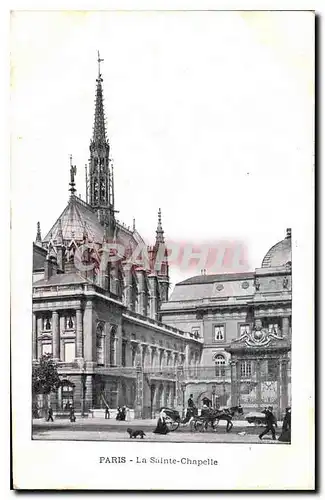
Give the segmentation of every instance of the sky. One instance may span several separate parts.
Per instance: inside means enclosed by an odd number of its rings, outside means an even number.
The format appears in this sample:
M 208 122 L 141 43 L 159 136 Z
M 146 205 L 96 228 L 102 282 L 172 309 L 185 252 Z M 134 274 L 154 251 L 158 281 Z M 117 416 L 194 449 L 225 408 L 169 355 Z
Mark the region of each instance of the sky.
M 304 203 L 307 185 L 312 186 L 313 158 L 314 46 L 312 13 L 300 12 L 30 12 L 13 13 L 11 24 L 11 195 L 13 213 L 24 220 L 25 236 L 31 242 L 35 237 L 38 220 L 44 236 L 63 210 L 68 200 L 69 158 L 70 153 L 77 167 L 77 192 L 85 196 L 84 167 L 89 157 L 89 143 L 92 133 L 97 67 L 97 49 L 103 59 L 102 70 L 108 136 L 114 161 L 116 206 L 119 219 L 131 226 L 134 217 L 138 231 L 147 240 L 153 242 L 157 223 L 157 210 L 161 208 L 166 239 L 177 241 L 199 243 L 224 240 L 242 242 L 247 249 L 248 269 L 259 267 L 267 250 L 285 236 L 287 226 L 298 233 L 301 226 L 307 224 L 297 207 Z M 172 269 L 172 284 L 194 273 L 189 270 Z

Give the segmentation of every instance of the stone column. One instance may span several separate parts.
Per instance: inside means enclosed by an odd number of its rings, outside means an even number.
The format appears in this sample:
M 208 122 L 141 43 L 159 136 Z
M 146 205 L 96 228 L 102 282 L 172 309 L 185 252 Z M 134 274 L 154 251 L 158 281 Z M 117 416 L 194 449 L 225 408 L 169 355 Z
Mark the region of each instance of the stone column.
M 52 343 L 53 355 L 53 359 L 58 360 L 60 360 L 60 341 L 59 320 L 59 316 L 57 311 L 53 311 L 52 316 Z
M 259 359 L 257 359 L 255 364 L 256 374 L 256 383 L 257 381 L 256 390 L 256 398 L 257 408 L 258 410 L 261 409 L 262 402 L 261 387 L 261 360 Z
M 157 392 L 158 390 L 156 385 L 151 385 L 150 389 L 151 393 L 152 402 L 151 405 L 151 418 L 155 418 L 156 417 L 157 405 Z
M 284 358 L 281 362 L 281 383 L 280 381 L 281 387 L 281 403 L 280 401 L 281 412 L 284 412 L 285 409 L 288 405 L 288 360 Z
M 88 301 L 85 308 L 83 316 L 84 350 L 84 356 L 85 360 L 91 362 L 95 361 L 96 353 L 95 347 L 96 337 L 94 330 L 94 321 L 93 306 L 91 301 Z
M 142 418 L 143 408 L 143 371 L 141 365 L 137 365 L 136 370 L 136 390 L 135 411 L 135 418 Z
M 147 316 L 147 296 L 145 278 L 145 271 L 144 269 L 140 269 L 137 271 L 137 275 L 139 286 L 138 298 L 139 302 L 139 313 L 142 315 Z
M 150 299 L 151 303 L 150 310 L 150 314 L 151 318 L 156 319 L 158 318 L 158 308 L 159 310 L 158 303 L 158 290 L 157 277 L 153 275 L 149 275 L 148 278 L 150 285 L 150 295 L 151 295 Z
M 38 353 L 37 344 L 37 322 L 36 315 L 37 314 L 33 313 L 32 333 L 32 360 L 37 360 L 37 351 Z
M 93 406 L 93 390 L 92 377 L 91 375 L 87 375 L 85 376 L 84 395 L 85 403 L 84 403 L 86 411 Z
M 289 335 L 289 317 L 283 317 L 282 320 L 282 335 L 287 338 Z
M 42 354 L 41 343 L 40 337 L 42 333 L 42 329 L 43 325 L 42 317 L 38 317 L 37 320 L 37 351 L 38 359 L 40 358 Z
M 76 312 L 76 358 L 83 358 L 83 322 L 82 313 L 81 309 L 77 309 Z
M 134 310 L 133 295 L 133 282 L 132 273 L 131 269 L 126 268 L 125 271 L 125 276 L 126 296 L 126 305 L 129 309 Z
M 238 378 L 237 364 L 239 364 L 234 361 L 230 361 L 231 369 L 231 405 L 233 406 L 237 406 L 238 402 L 237 387 L 237 376 Z
M 178 365 L 176 371 L 176 386 L 175 390 L 176 394 L 176 399 L 175 408 L 181 413 L 183 409 L 183 392 L 182 388 L 183 376 L 183 367 L 180 365 Z
M 65 316 L 61 314 L 59 320 L 60 339 L 60 358 L 62 361 L 63 357 L 63 344 L 62 335 L 64 334 L 65 330 Z
M 188 343 L 185 347 L 185 364 L 188 368 L 190 361 L 190 347 Z

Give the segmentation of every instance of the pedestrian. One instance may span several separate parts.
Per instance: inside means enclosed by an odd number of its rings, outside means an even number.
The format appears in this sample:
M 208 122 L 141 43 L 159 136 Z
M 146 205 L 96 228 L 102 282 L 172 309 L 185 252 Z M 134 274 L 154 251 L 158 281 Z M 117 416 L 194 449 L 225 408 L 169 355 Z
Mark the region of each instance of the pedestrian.
M 195 405 L 193 399 L 193 394 L 190 394 L 187 405 L 189 409 L 190 408 L 195 408 Z
M 162 409 L 159 415 L 156 428 L 153 432 L 154 433 L 163 434 L 167 434 L 169 431 L 169 429 L 166 423 L 166 420 L 167 416 L 164 410 L 165 409 Z
M 282 442 L 292 443 L 291 442 L 291 407 L 287 407 L 285 413 L 284 419 L 283 420 L 282 431 L 280 436 L 278 440 Z
M 109 419 L 110 417 L 109 407 L 107 403 L 105 403 L 105 419 Z
M 263 436 L 267 434 L 267 433 L 271 431 L 273 440 L 276 440 L 275 427 L 277 427 L 277 424 L 276 419 L 273 413 L 273 408 L 270 406 L 261 413 L 265 413 L 266 427 L 263 432 L 259 435 L 259 439 L 262 440 Z
M 45 421 L 50 422 L 48 421 L 54 422 L 53 417 L 53 410 L 51 406 L 49 406 L 48 411 L 47 420 Z
M 70 422 L 75 422 L 76 420 L 75 411 L 74 413 L 74 408 L 71 404 L 70 406 Z

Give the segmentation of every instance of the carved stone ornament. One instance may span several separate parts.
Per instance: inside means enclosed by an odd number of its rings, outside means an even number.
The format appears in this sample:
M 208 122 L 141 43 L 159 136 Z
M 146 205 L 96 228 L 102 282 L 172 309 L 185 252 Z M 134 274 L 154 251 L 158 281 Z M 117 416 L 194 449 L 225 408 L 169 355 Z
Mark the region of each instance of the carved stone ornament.
M 259 322 L 256 322 L 254 327 L 250 333 L 246 331 L 241 335 L 239 339 L 234 341 L 237 342 L 244 341 L 247 346 L 254 347 L 264 347 L 269 345 L 272 340 L 284 340 L 283 336 L 277 335 L 274 331 L 272 332 L 265 328 L 263 328 Z
M 225 287 L 221 284 L 219 284 L 216 286 L 216 290 L 219 291 L 223 290 L 224 288 Z
M 242 284 L 242 288 L 245 289 L 247 289 L 249 287 L 249 283 L 246 281 L 245 280 Z

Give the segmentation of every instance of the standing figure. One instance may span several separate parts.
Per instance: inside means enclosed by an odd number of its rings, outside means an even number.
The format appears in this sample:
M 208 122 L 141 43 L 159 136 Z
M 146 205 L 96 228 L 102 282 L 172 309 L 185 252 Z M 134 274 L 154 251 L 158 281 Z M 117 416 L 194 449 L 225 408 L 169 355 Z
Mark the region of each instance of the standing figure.
M 126 420 L 126 407 L 125 404 L 122 408 L 121 413 L 121 420 L 124 421 Z
M 167 416 L 164 410 L 165 409 L 162 409 L 159 414 L 159 415 L 156 428 L 153 432 L 155 433 L 162 434 L 167 434 L 169 431 L 166 421 Z
M 53 410 L 51 406 L 50 405 L 48 409 L 48 413 L 47 420 L 45 421 L 50 422 L 48 421 L 54 422 L 53 417 Z
M 283 421 L 282 430 L 282 432 L 278 440 L 282 442 L 292 443 L 291 442 L 291 407 L 287 407 Z
M 70 406 L 70 422 L 75 422 L 76 420 L 75 411 L 74 413 L 74 408 L 71 404 Z
M 117 409 L 116 420 L 120 421 L 123 420 L 122 410 L 120 406 L 118 406 Z
M 273 413 L 273 408 L 270 406 L 261 413 L 265 413 L 266 427 L 263 432 L 259 435 L 259 439 L 262 440 L 263 436 L 267 434 L 267 433 L 271 431 L 273 440 L 276 440 L 275 427 L 277 427 L 277 424 L 276 419 Z
M 109 419 L 110 417 L 109 407 L 107 403 L 105 405 L 105 419 Z

